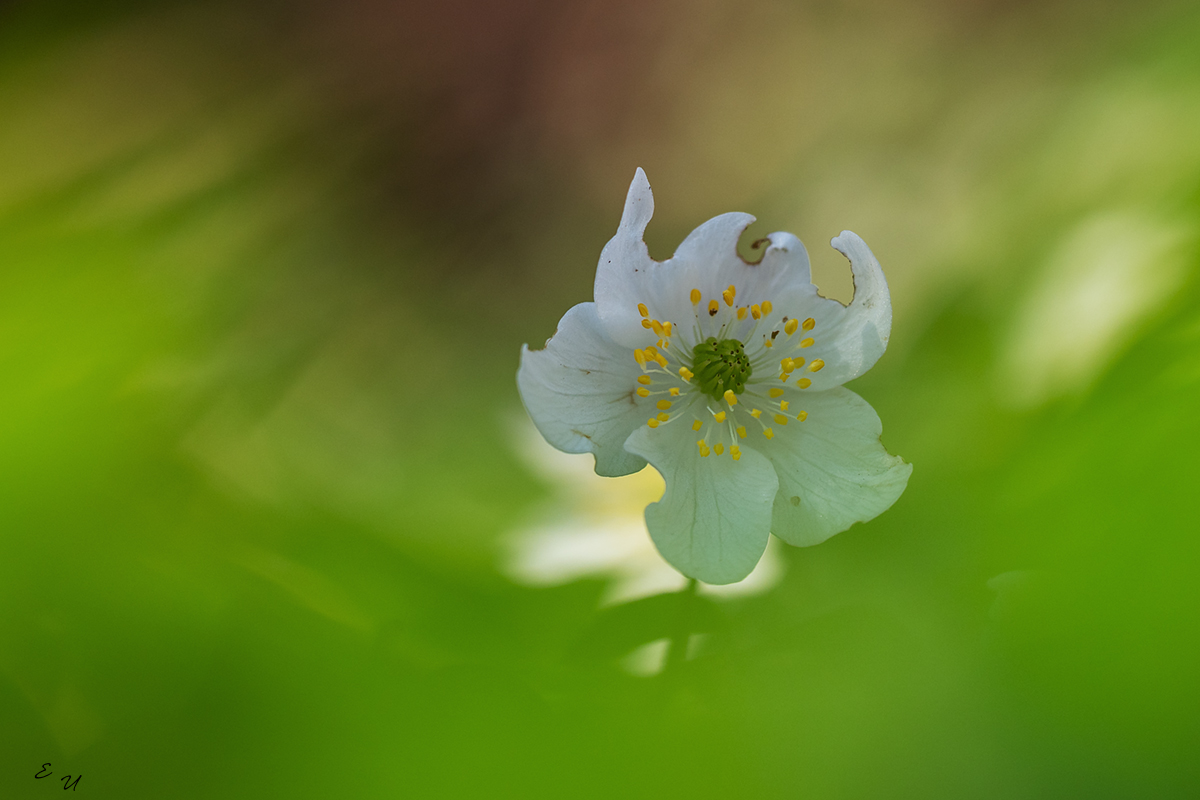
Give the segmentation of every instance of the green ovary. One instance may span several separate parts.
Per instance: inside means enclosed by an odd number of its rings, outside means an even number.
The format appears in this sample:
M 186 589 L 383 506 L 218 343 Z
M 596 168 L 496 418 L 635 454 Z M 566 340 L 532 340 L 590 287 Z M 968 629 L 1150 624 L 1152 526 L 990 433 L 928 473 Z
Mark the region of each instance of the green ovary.
M 702 392 L 719 401 L 727 390 L 731 390 L 736 394 L 742 393 L 746 382 L 751 376 L 752 372 L 749 358 L 745 353 L 741 342 L 734 339 L 727 339 L 719 341 L 714 337 L 710 337 L 694 347 L 692 371 L 694 375 L 693 384 Z

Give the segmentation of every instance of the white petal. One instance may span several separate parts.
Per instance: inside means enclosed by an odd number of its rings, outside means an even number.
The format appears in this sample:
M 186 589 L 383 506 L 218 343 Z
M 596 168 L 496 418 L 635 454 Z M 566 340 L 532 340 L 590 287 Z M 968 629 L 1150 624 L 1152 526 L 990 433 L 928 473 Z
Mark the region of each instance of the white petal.
M 892 315 L 889 290 L 880 265 L 861 238 L 849 231 L 844 231 L 831 244 L 850 259 L 855 288 L 854 298 L 849 306 L 822 297 L 804 287 L 791 286 L 781 291 L 775 304 L 775 312 L 802 320 L 812 318 L 816 324 L 811 331 L 800 330 L 783 342 L 776 341 L 775 355 L 805 359 L 806 366 L 796 373 L 795 380 L 806 378 L 811 382 L 810 393 L 836 387 L 863 374 L 875 364 L 886 348 L 890 334 Z M 821 369 L 814 373 L 808 368 L 819 359 L 822 363 Z M 794 344 L 811 339 L 811 345 L 803 348 L 793 348 Z
M 653 541 L 664 558 L 684 574 L 710 584 L 726 584 L 744 579 L 754 569 L 765 549 L 769 536 L 772 498 L 776 495 L 778 483 L 770 461 L 755 451 L 743 448 L 740 462 L 734 462 L 728 453 L 703 458 L 699 456 L 695 432 L 681 419 L 654 430 L 644 427 L 634 431 L 626 443 L 626 449 L 647 459 L 663 476 L 667 487 L 662 500 L 646 508 L 646 521 Z
M 523 345 L 517 378 L 520 394 L 531 419 L 548 442 L 558 449 L 571 453 L 593 452 L 596 459 L 595 471 L 600 475 L 617 476 L 633 473 L 646 466 L 643 459 L 626 451 L 623 446 L 630 433 L 648 420 L 647 411 L 635 404 L 634 387 L 641 372 L 630 351 L 609 339 L 600 323 L 593 303 L 581 303 L 567 312 L 544 350 L 532 351 Z
M 775 439 L 757 445 L 774 466 L 779 484 L 772 517 L 772 533 L 792 545 L 805 546 L 819 543 L 857 522 L 870 520 L 890 507 L 905 489 L 912 467 L 898 457 L 889 455 L 880 441 L 882 427 L 878 416 L 867 402 L 847 389 L 837 388 L 824 392 L 807 394 L 802 404 L 793 404 L 790 410 L 794 414 L 804 409 L 809 415 L 803 423 L 793 418 L 787 426 L 775 426 Z
M 611 339 L 630 348 L 642 347 L 656 338 L 641 327 L 641 317 L 637 308 L 639 303 L 650 303 L 654 295 L 654 280 L 660 265 L 650 257 L 642 236 L 653 213 L 653 197 L 645 173 L 639 167 L 628 191 L 623 215 L 616 234 L 605 246 L 600 257 L 594 287 L 594 295 L 600 320 Z

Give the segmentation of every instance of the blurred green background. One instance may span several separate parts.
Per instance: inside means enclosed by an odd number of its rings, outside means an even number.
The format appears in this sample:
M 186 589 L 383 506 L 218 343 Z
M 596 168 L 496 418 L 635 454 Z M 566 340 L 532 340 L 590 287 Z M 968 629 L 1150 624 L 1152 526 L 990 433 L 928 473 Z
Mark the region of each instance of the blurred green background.
M 1200 7 L 1188 2 L 665 2 L 527 0 L 69 3 L 0 1 L 0 797 L 43 797 L 81 773 L 76 792 L 100 798 L 191 797 L 1196 797 L 1200 787 Z M 708 216 L 739 209 L 759 217 L 742 243 L 779 229 L 806 240 L 824 293 L 849 299 L 849 268 L 825 243 L 845 227 L 864 236 L 886 268 L 896 309 L 891 349 L 854 388 L 880 412 L 887 447 L 916 466 L 906 495 L 885 515 L 809 550 L 782 548 L 785 577 L 765 594 L 680 607 L 673 594 L 611 605 L 603 575 L 540 588 L 516 584 L 501 567 L 506 539 L 546 505 L 570 503 L 519 454 L 518 346 L 545 341 L 568 306 L 590 298 L 595 265 L 637 165 L 647 169 L 658 205 L 647 239 L 658 259 Z M 675 632 L 681 618 L 705 639 L 693 658 L 648 676 L 625 668 L 630 651 Z

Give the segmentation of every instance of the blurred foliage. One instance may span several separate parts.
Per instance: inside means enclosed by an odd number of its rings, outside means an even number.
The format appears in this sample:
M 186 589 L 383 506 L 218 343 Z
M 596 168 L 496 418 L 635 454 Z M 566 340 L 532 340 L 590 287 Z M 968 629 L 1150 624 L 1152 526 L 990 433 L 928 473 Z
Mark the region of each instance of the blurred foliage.
M 0 15 L 0 795 L 27 798 L 56 788 L 30 779 L 44 761 L 95 797 L 369 796 L 456 797 L 1188 797 L 1197 793 L 1200 732 L 1200 540 L 1196 539 L 1200 379 L 1200 56 L 1200 12 L 1189 3 L 774 3 L 377 4 L 5 3 Z M 602 580 L 531 590 L 497 572 L 498 542 L 549 492 L 515 455 L 510 424 L 521 414 L 513 380 L 519 343 L 544 341 L 567 306 L 589 298 L 595 257 L 616 223 L 627 181 L 640 164 L 658 192 L 650 251 L 660 257 L 708 215 L 741 208 L 761 215 L 744 241 L 780 228 L 809 240 L 819 284 L 836 297 L 849 295 L 848 269 L 818 243 L 846 227 L 861 233 L 886 265 L 897 312 L 891 352 L 854 387 L 879 410 L 889 448 L 916 465 L 908 492 L 889 513 L 815 548 L 787 551 L 788 577 L 768 595 L 723 602 L 667 595 L 602 608 Z M 1014 389 L 1028 367 L 1072 363 L 1071 338 L 1025 336 L 1040 284 L 1079 289 L 1068 330 L 1104 337 L 1099 361 L 1034 395 Z M 1111 218 L 1150 259 L 1101 276 L 1068 262 L 1080 233 L 1105 240 Z M 647 679 L 620 668 L 630 650 L 676 632 L 681 620 L 705 636 L 693 657 Z M 1087 294 L 1101 277 L 1116 286 L 1113 297 Z

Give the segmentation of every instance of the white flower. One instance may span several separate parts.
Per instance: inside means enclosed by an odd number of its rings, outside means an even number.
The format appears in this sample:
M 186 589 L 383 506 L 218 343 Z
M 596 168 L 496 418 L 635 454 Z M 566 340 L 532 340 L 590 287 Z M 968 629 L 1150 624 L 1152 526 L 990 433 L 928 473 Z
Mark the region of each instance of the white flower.
M 749 265 L 736 254 L 737 238 L 755 218 L 736 212 L 715 217 L 692 232 L 667 262 L 653 262 L 642 239 L 654 206 L 646 175 L 639 168 L 630 187 L 619 229 L 601 253 L 592 301 L 569 309 L 543 351 L 523 350 L 517 385 L 535 426 L 552 446 L 569 453 L 593 452 L 598 475 L 625 476 L 651 463 L 664 477 L 667 492 L 644 513 L 652 540 L 664 558 L 683 574 L 714 585 L 745 579 L 761 558 L 771 533 L 794 546 L 812 545 L 888 509 L 904 490 L 912 467 L 886 452 L 879 440 L 882 425 L 870 405 L 840 385 L 866 372 L 885 350 L 891 327 L 890 296 L 879 264 L 860 237 L 845 230 L 831 244 L 850 259 L 856 292 L 849 307 L 817 295 L 804 246 L 790 233 L 773 233 L 761 262 Z

